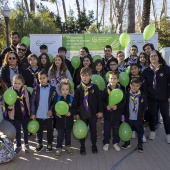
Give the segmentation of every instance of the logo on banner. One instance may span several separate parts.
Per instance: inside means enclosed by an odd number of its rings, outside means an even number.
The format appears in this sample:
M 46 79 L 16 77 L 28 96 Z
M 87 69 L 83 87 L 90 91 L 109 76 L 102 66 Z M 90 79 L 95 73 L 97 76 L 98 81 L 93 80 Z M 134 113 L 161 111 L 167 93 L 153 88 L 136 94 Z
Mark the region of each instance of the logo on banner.
M 130 44 L 132 45 L 136 45 L 136 44 L 135 40 L 131 40 Z
M 97 37 L 95 36 L 93 37 L 92 38 L 92 42 L 97 42 Z
M 37 46 L 41 46 L 41 41 L 39 40 L 37 40 L 36 43 Z

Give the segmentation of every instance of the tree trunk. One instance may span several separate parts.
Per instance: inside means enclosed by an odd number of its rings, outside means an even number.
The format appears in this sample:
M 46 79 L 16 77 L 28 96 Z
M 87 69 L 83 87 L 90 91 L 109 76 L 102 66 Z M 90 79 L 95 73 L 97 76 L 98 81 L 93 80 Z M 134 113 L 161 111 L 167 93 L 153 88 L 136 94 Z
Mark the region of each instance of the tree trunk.
M 113 0 L 110 0 L 110 20 L 111 28 L 111 32 L 113 29 Z
M 78 0 L 76 0 L 76 3 L 78 12 L 78 16 L 80 16 L 80 5 Z
M 85 12 L 85 1 L 83 0 L 83 12 Z
M 105 10 L 106 0 L 103 0 L 103 5 L 101 18 L 99 23 L 99 27 L 101 26 L 102 20 L 104 24 L 104 16 Z M 103 25 L 102 26 L 103 28 Z
M 153 12 L 154 19 L 156 28 L 157 26 L 157 15 L 155 5 L 154 0 L 150 1 L 152 2 Z
M 64 13 L 65 23 L 67 22 L 67 18 L 66 9 L 65 2 L 66 1 L 62 0 L 63 9 Z
M 98 32 L 99 32 L 99 24 L 98 21 L 99 23 L 98 18 L 98 6 L 99 0 L 97 0 L 97 4 L 96 13 L 96 24 Z
M 35 0 L 30 0 L 30 11 L 35 12 Z
M 127 32 L 130 33 L 135 33 L 135 0 L 128 0 L 128 27 Z
M 30 16 L 29 8 L 27 0 L 24 0 L 24 2 L 26 10 L 28 17 Z
M 58 4 L 57 0 L 55 0 L 56 5 L 57 9 L 57 14 L 60 18 L 59 7 L 58 9 Z
M 167 4 L 166 0 L 163 0 L 163 3 L 160 16 L 160 21 L 164 13 L 165 18 L 167 15 Z
M 150 12 L 151 0 L 144 0 L 143 5 L 142 20 L 141 33 L 143 33 L 145 27 L 149 24 L 150 16 Z

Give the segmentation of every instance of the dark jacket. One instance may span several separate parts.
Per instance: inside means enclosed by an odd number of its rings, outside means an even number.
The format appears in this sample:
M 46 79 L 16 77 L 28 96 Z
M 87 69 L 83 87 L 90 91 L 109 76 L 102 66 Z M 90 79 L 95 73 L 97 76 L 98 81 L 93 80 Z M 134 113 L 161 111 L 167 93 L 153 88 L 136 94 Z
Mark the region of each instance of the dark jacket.
M 88 102 L 89 106 L 92 116 L 95 116 L 98 112 L 102 112 L 103 114 L 103 108 L 102 99 L 101 92 L 99 90 L 98 86 L 94 84 L 93 85 L 92 87 L 88 89 L 89 94 L 88 95 Z M 74 98 L 77 104 L 78 108 L 82 105 L 83 105 L 84 95 L 84 90 L 81 84 L 76 88 L 76 89 Z
M 71 102 L 70 99 L 70 95 L 67 95 L 66 100 L 62 95 L 60 101 L 65 101 L 69 106 L 69 111 L 71 114 L 69 117 L 64 115 L 61 116 L 61 118 L 57 117 L 56 114 L 54 114 L 56 118 L 56 129 L 59 129 L 72 128 L 73 124 L 73 120 L 74 120 L 73 116 L 77 114 L 78 109 L 75 101 L 71 95 L 72 100 L 73 99 Z M 58 103 L 58 100 L 57 101 Z
M 1 52 L 0 57 L 0 67 L 1 67 L 6 53 L 10 51 L 15 51 L 16 53 L 16 48 L 12 45 L 10 45 L 10 46 L 6 48 Z M 26 59 L 30 53 L 31 55 L 31 51 L 27 48 L 26 55 L 25 53 Z
M 106 73 L 109 71 L 110 65 L 108 64 L 110 64 L 107 60 L 107 64 L 105 64 L 105 58 L 106 60 L 105 56 L 102 58 L 102 62 Z M 113 58 L 114 58 L 114 56 L 110 56 Z
M 2 78 L 2 79 L 6 84 L 9 88 L 10 87 L 12 86 L 10 78 L 10 70 L 9 65 L 5 66 L 2 66 L 1 69 L 0 74 L 0 78 Z M 18 65 L 18 68 L 19 74 L 22 74 L 23 71 L 22 70 L 21 65 Z
M 132 57 L 130 56 L 124 60 L 127 66 L 129 66 L 129 62 L 128 64 L 130 58 Z M 133 63 L 137 63 L 137 59 L 136 58 L 136 62 Z M 136 57 L 137 57 L 137 56 L 136 55 Z
M 117 109 L 116 110 L 112 110 L 111 112 L 107 110 L 107 106 L 109 102 L 109 95 L 107 91 L 107 88 L 105 88 L 103 92 L 102 97 L 103 101 L 104 119 L 106 119 L 110 121 L 120 121 L 121 119 L 122 114 L 124 114 L 125 105 L 126 103 L 126 99 L 124 93 L 123 94 L 123 99 L 117 104 L 115 105 L 117 105 Z M 110 90 L 112 90 L 111 88 Z
M 31 98 L 31 107 L 30 111 L 31 109 L 30 113 L 31 112 L 30 114 L 32 115 L 36 115 L 37 110 L 39 105 L 39 101 L 41 96 L 40 95 L 40 87 L 38 84 L 35 89 L 33 91 Z M 54 111 L 54 106 L 56 102 L 56 97 L 57 95 L 56 88 L 52 86 L 50 88 L 50 92 L 48 97 L 47 95 L 48 99 L 48 110 L 50 110 Z
M 153 88 L 153 80 L 154 74 L 150 67 L 146 68 L 143 73 L 142 73 L 145 79 L 145 81 L 143 87 L 145 94 L 148 98 L 155 99 L 161 101 L 167 101 L 170 96 L 170 67 L 166 65 L 165 66 L 161 66 L 159 70 L 156 73 L 156 89 Z
M 73 77 L 74 71 L 74 69 L 70 61 L 70 59 L 69 61 L 66 57 L 65 60 L 65 62 L 68 69 L 72 77 Z
M 34 78 L 32 74 L 29 69 L 28 67 L 27 69 L 23 71 L 23 76 L 25 80 L 25 84 L 29 87 L 33 87 L 34 83 Z M 38 69 L 34 72 L 37 73 L 35 72 L 39 72 L 42 70 L 40 68 L 36 68 Z M 36 76 L 38 84 L 39 84 L 38 77 L 38 73 L 37 76 Z M 32 70 L 31 67 L 30 69 Z
M 144 113 L 146 112 L 147 106 L 146 98 L 144 94 L 144 93 L 141 92 L 141 97 L 140 95 L 139 100 L 138 113 L 137 120 L 143 121 L 144 117 Z M 128 121 L 129 119 L 130 114 L 129 113 L 129 105 L 130 99 L 130 95 L 129 91 L 126 95 L 126 100 L 125 115 L 125 120 Z

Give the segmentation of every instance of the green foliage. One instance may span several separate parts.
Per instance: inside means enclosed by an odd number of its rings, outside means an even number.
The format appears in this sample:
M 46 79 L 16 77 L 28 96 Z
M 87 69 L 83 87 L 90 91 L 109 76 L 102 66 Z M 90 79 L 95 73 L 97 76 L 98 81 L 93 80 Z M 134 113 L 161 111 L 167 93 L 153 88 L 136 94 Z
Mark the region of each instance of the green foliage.
M 159 48 L 168 47 L 170 46 L 170 17 L 166 17 L 168 18 L 162 18 L 160 22 L 160 25 L 157 31 L 158 31 Z

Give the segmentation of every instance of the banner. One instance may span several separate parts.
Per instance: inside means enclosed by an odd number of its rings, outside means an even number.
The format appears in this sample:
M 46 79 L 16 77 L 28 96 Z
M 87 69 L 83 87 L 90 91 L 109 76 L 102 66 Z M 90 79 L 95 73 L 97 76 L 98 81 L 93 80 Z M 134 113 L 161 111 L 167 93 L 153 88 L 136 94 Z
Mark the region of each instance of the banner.
M 62 46 L 62 34 L 30 34 L 30 48 L 31 52 L 37 55 L 38 57 L 40 54 L 40 46 L 43 44 L 47 45 L 48 49 L 48 53 L 52 54 L 53 57 L 57 55 L 58 53 L 58 48 Z

